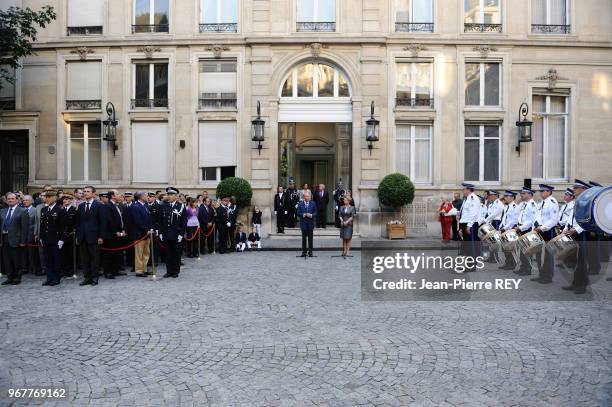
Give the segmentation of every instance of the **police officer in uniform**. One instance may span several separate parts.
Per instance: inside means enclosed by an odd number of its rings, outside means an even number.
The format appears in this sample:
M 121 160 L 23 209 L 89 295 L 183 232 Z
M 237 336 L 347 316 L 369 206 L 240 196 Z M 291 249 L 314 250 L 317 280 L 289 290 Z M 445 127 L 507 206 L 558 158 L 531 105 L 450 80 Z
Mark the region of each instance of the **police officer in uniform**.
M 221 203 L 216 212 L 216 220 L 217 228 L 219 232 L 219 253 L 224 254 L 228 252 L 229 232 L 231 225 L 231 221 L 230 214 L 228 209 L 229 203 L 229 196 L 222 196 Z
M 299 195 L 295 185 L 295 180 L 292 176 L 289 179 L 288 187 L 285 192 L 288 198 L 287 205 L 287 214 L 285 220 L 287 228 L 295 228 L 295 213 L 297 205 L 299 201 Z
M 588 275 L 589 273 L 589 259 L 590 255 L 589 250 L 590 233 L 581 227 L 576 220 L 574 207 L 569 221 L 564 228 L 563 233 L 573 238 L 577 241 L 579 246 L 577 260 L 575 268 L 573 280 L 570 285 L 562 287 L 562 289 L 572 291 L 577 294 L 585 294 L 589 281 Z M 576 199 L 585 191 L 590 188 L 590 185 L 583 181 L 576 179 L 573 186 L 573 189 Z
M 556 235 L 555 227 L 557 223 L 559 215 L 559 206 L 557 201 L 552 195 L 554 187 L 544 184 L 539 184 L 542 201 L 539 206 L 534 227 L 534 231 L 538 232 L 546 243 L 553 239 Z M 551 284 L 554 272 L 554 258 L 549 254 L 547 250 L 544 250 L 544 258 L 543 265 L 541 260 L 542 254 L 541 252 L 537 255 L 539 271 L 539 276 L 531 279 L 542 284 Z
M 39 239 L 43 247 L 44 262 L 46 267 L 47 279 L 42 285 L 45 286 L 54 286 L 60 284 L 60 250 L 63 245 L 62 236 L 63 226 L 61 222 L 61 209 L 56 201 L 58 193 L 54 190 L 48 190 L 44 193 L 46 206 L 41 209 Z
M 177 201 L 178 189 L 169 186 L 166 190 L 169 200 L 161 207 L 161 227 L 159 236 L 166 248 L 166 273 L 163 278 L 173 277 L 171 278 L 177 278 L 180 272 L 182 248 L 181 243 L 186 231 L 187 218 L 185 208 L 183 204 Z
M 561 208 L 559 212 L 559 216 L 558 225 L 560 230 L 563 230 L 567 224 L 571 219 L 572 214 L 575 202 L 574 199 L 575 196 L 573 191 L 571 188 L 567 188 L 564 193 L 564 200 L 565 204 Z
M 154 232 L 155 230 L 158 235 L 161 223 L 161 212 L 162 206 L 161 201 L 158 200 L 156 194 L 152 192 L 148 192 L 148 206 L 152 221 L 152 225 Z M 152 261 L 157 268 L 159 262 L 160 256 L 160 248 L 158 240 L 154 240 L 154 252 L 150 260 L 150 264 Z
M 502 213 L 505 207 L 503 201 L 499 197 L 499 191 L 491 190 L 487 192 L 486 212 L 485 219 L 485 223 L 491 223 L 496 230 L 500 230 L 501 219 Z
M 339 178 L 337 184 L 336 188 L 333 195 L 334 203 L 334 211 L 335 227 L 340 229 L 340 219 L 339 210 L 344 204 L 343 202 L 346 192 L 344 188 L 344 184 L 342 178 Z
M 519 217 L 517 226 L 515 228 L 520 235 L 526 234 L 531 231 L 535 222 L 538 209 L 537 205 L 533 199 L 534 191 L 524 186 L 520 192 L 522 201 L 520 207 Z M 522 252 L 520 255 L 520 267 L 518 271 L 514 271 L 514 273 L 523 276 L 531 274 L 531 266 L 526 256 Z
M 479 219 L 481 219 L 481 199 L 474 193 L 475 185 L 468 183 L 462 183 L 464 199 L 459 216 L 459 225 L 463 240 L 461 247 L 462 254 L 475 258 L 481 255 L 480 246 L 480 240 L 478 236 Z
M 505 206 L 502 212 L 500 227 L 502 233 L 515 228 L 518 222 L 519 214 L 520 213 L 519 206 L 515 202 L 516 193 L 512 191 L 506 190 L 504 194 L 504 200 Z M 500 268 L 504 270 L 513 270 L 516 266 L 516 262 L 513 255 L 509 253 L 505 253 L 505 264 Z
M 74 264 L 74 238 L 76 226 L 76 220 L 77 210 L 73 203 L 73 196 L 65 193 L 60 199 L 61 203 L 61 221 L 63 230 L 62 233 L 62 239 L 64 243 L 60 251 L 60 270 L 62 277 L 67 277 L 75 275 Z

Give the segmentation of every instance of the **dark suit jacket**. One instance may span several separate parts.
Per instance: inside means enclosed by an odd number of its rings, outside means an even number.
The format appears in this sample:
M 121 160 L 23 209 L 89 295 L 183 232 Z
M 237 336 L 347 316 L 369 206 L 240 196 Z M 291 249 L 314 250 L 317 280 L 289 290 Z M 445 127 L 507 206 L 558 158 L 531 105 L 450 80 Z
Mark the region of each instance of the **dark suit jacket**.
M 210 206 L 202 204 L 198 209 L 198 219 L 201 226 L 205 229 L 207 229 L 207 224 L 210 223 L 214 223 L 215 218 L 214 220 L 215 214 L 214 209 Z
M 106 237 L 107 221 L 106 216 L 107 214 L 107 210 L 101 201 L 94 200 L 91 205 L 89 211 L 86 211 L 86 201 L 80 204 L 77 211 L 77 222 L 76 237 L 79 244 L 85 244 L 92 245 L 97 244 L 97 239 Z
M 297 215 L 300 221 L 300 227 L 302 231 L 309 231 L 314 229 L 314 221 L 317 215 L 317 210 L 316 205 L 312 200 L 308 202 L 304 201 L 299 202 L 297 209 Z M 313 214 L 313 218 L 305 217 L 303 215 L 307 213 Z
M 25 208 L 17 206 L 15 206 L 11 215 L 11 221 L 8 227 L 8 243 L 10 247 L 19 247 L 19 245 L 27 243 L 29 224 L 29 216 Z M 4 223 L 10 209 L 7 207 L 0 210 L 0 234 L 4 228 Z
M 117 238 L 117 233 L 125 230 L 125 222 L 122 226 L 122 223 L 123 212 L 121 212 L 121 208 L 113 202 L 109 201 L 106 205 L 107 211 L 107 238 Z
M 244 232 L 237 232 L 235 235 L 235 242 L 240 243 L 246 243 L 247 239 L 247 234 Z
M 318 211 L 324 211 L 326 208 L 328 204 L 329 200 L 329 193 L 325 190 L 322 197 L 321 198 L 320 191 L 317 191 L 313 193 L 313 200 L 315 201 L 317 208 Z
M 229 214 L 227 209 L 222 205 L 221 205 L 217 208 L 216 212 L 216 216 L 217 226 L 219 230 L 224 230 L 228 228 L 227 223 L 227 222 L 231 222 Z
M 130 236 L 133 240 L 137 240 L 143 237 L 153 226 L 152 219 L 151 215 L 147 207 L 139 202 L 136 202 L 130 206 L 128 211 L 130 219 Z
M 280 214 L 284 214 L 284 211 L 288 211 L 290 204 L 290 195 L 285 192 L 283 192 L 282 197 L 283 198 L 279 197 L 278 191 L 274 197 L 274 211 L 275 211 Z
M 59 240 L 62 240 L 63 225 L 62 224 L 61 209 L 58 203 L 56 203 L 51 210 L 48 206 L 42 207 L 40 217 L 39 239 L 46 245 L 56 245 Z
M 174 209 L 169 202 L 162 205 L 161 225 L 160 232 L 163 236 L 163 239 L 173 241 L 178 240 L 179 235 L 183 236 L 185 235 L 187 220 L 185 205 L 178 202 L 174 202 Z
M 29 223 L 27 241 L 29 243 L 33 243 L 35 240 L 35 234 L 37 225 L 37 211 L 36 209 L 32 204 L 29 208 L 25 208 L 29 215 Z
M 67 211 L 66 208 L 61 208 L 60 214 L 61 218 L 62 228 L 63 232 L 62 233 L 62 239 L 65 240 L 73 236 L 70 234 L 75 231 L 76 225 L 76 218 L 77 210 L 74 206 L 70 206 Z

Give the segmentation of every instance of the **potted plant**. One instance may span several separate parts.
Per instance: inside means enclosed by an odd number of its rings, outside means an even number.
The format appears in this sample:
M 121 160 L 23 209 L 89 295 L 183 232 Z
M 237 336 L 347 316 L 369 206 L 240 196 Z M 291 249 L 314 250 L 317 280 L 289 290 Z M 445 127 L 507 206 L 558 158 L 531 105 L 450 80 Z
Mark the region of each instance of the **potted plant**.
M 242 178 L 236 177 L 228 177 L 220 182 L 217 187 L 216 192 L 216 197 L 228 196 L 232 196 L 236 198 L 236 204 L 239 209 L 248 209 L 251 203 L 252 195 L 252 189 L 248 181 Z
M 402 239 L 406 237 L 406 226 L 401 220 L 399 214 L 400 208 L 413 202 L 415 190 L 414 185 L 406 175 L 398 173 L 392 173 L 383 178 L 378 187 L 377 193 L 381 205 L 393 208 L 394 212 L 394 218 L 387 223 L 387 233 L 389 239 Z

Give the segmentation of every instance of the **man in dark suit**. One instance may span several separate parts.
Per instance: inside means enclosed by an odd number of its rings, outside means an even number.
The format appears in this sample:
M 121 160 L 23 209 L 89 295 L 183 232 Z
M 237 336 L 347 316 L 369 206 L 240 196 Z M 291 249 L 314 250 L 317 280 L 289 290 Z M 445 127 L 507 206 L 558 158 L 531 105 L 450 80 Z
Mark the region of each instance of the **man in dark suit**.
M 120 247 L 123 240 L 127 235 L 122 212 L 118 204 L 118 192 L 115 190 L 107 191 L 108 201 L 105 206 L 107 210 L 107 233 L 105 239 L 105 247 L 111 249 L 115 249 Z M 104 255 L 102 260 L 104 273 L 105 277 L 111 279 L 119 275 L 126 275 L 120 271 L 122 253 L 119 251 L 108 250 Z
M 161 201 L 157 199 L 156 193 L 148 192 L 147 197 L 148 202 L 147 204 L 151 217 L 152 225 L 152 229 L 158 233 L 160 227 L 161 219 Z M 154 246 L 154 252 L 150 261 L 152 263 L 157 267 L 159 263 L 160 255 L 160 248 L 159 243 L 155 240 L 153 244 Z
M 198 219 L 201 226 L 202 232 L 201 234 L 205 240 L 206 245 L 209 254 L 214 252 L 214 246 L 215 234 L 212 230 L 214 225 L 215 219 L 215 213 L 210 203 L 210 199 L 206 198 L 203 202 L 198 209 Z M 203 244 L 201 250 L 203 252 L 205 247 Z
M 1 236 L 0 241 L 4 270 L 7 276 L 7 280 L 2 283 L 2 285 L 16 285 L 20 284 L 21 280 L 23 253 L 27 241 L 29 225 L 29 215 L 25 208 L 18 206 L 17 194 L 12 193 L 7 193 L 6 200 L 8 206 L 0 211 L 0 230 Z
M 306 243 L 308 240 L 308 256 L 313 258 L 313 238 L 314 222 L 317 215 L 317 211 L 316 204 L 311 201 L 311 193 L 307 190 L 304 194 L 304 200 L 299 203 L 297 207 L 297 216 L 300 221 L 300 227 L 302 234 L 302 252 L 301 257 L 306 257 L 307 251 L 307 247 Z
M 60 250 L 64 243 L 62 240 L 63 227 L 61 223 L 61 208 L 56 204 L 57 196 L 57 191 L 50 189 L 45 191 L 45 205 L 41 210 L 40 216 L 39 239 L 43 249 L 43 254 L 47 279 L 42 285 L 45 286 L 54 286 L 60 284 Z
M 324 184 L 319 184 L 319 187 L 314 196 L 314 201 L 316 205 L 318 214 L 317 219 L 317 227 L 322 228 L 326 228 L 327 218 L 327 206 L 329 202 L 329 194 L 326 190 Z
M 81 287 L 88 284 L 94 286 L 98 284 L 98 278 L 100 255 L 100 247 L 104 242 L 104 238 L 106 235 L 107 219 L 106 221 L 107 210 L 101 202 L 95 199 L 96 188 L 92 186 L 86 186 L 83 190 L 84 201 L 78 206 L 76 237 L 80 250 L 83 267 L 84 280 L 80 283 Z
M 136 277 L 144 277 L 148 275 L 147 270 L 147 265 L 150 255 L 150 242 L 149 237 L 151 234 L 153 225 L 151 216 L 147 203 L 148 195 L 144 192 L 137 192 L 134 196 L 135 202 L 130 206 L 129 210 L 131 222 L 130 236 L 132 241 L 136 243 L 134 247 L 135 259 L 134 258 L 135 270 Z
M 230 246 L 231 250 L 235 250 L 236 245 L 235 238 L 235 233 L 237 225 L 237 220 L 238 210 L 235 197 L 231 195 L 229 203 L 227 207 L 228 214 L 230 221 L 230 226 L 228 232 L 230 240 Z
M 64 194 L 60 199 L 60 205 L 61 209 L 60 214 L 63 231 L 62 232 L 62 240 L 64 243 L 60 251 L 60 271 L 63 277 L 73 276 L 76 272 L 74 269 L 74 240 L 73 242 L 76 226 L 76 213 L 77 211 L 73 204 L 73 196 L 69 194 Z
M 178 189 L 169 186 L 166 191 L 170 200 L 162 206 L 161 217 L 160 239 L 166 247 L 166 270 L 165 278 L 170 277 L 177 278 L 180 272 L 180 268 L 182 248 L 181 242 L 185 234 L 187 221 L 185 206 L 177 200 Z
M 23 273 L 31 272 L 35 275 L 42 275 L 42 272 L 40 262 L 39 249 L 36 245 L 35 230 L 36 232 L 37 215 L 35 206 L 33 204 L 34 200 L 32 196 L 28 195 L 24 195 L 23 201 L 24 209 L 27 211 L 29 219 L 28 234 L 26 241 L 27 247 L 25 248 L 24 259 L 22 267 Z
M 231 225 L 231 221 L 230 216 L 228 209 L 229 201 L 229 197 L 226 196 L 221 198 L 221 205 L 217 209 L 217 226 L 219 233 L 219 253 L 223 254 L 227 253 L 228 249 L 229 233 Z
M 274 198 L 274 212 L 276 216 L 277 229 L 277 233 L 284 233 L 285 221 L 286 223 L 290 202 L 289 204 L 290 198 L 284 191 L 283 187 L 279 185 L 278 191 Z

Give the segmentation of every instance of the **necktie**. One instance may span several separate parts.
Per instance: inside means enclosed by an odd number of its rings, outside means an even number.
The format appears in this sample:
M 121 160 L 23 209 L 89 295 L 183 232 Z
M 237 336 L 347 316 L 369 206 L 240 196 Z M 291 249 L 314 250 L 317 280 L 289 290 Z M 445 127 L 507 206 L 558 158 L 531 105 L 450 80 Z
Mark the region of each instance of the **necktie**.
M 86 212 L 88 213 L 90 209 L 90 204 L 88 201 L 86 204 Z
M 7 233 L 11 223 L 11 219 L 13 208 L 11 207 L 8 212 L 7 216 L 4 223 L 3 232 Z

